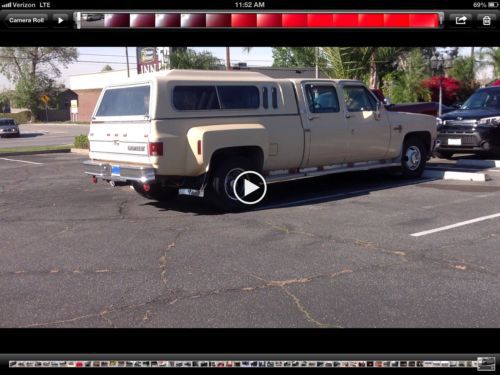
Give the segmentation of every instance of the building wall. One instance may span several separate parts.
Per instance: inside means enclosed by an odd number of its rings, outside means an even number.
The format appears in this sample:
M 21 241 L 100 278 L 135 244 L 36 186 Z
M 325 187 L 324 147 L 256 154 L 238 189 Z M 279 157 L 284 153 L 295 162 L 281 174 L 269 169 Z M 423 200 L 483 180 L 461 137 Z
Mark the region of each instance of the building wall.
M 90 121 L 96 104 L 99 98 L 102 88 L 97 88 L 99 89 L 94 89 L 74 90 L 78 95 L 78 121 Z

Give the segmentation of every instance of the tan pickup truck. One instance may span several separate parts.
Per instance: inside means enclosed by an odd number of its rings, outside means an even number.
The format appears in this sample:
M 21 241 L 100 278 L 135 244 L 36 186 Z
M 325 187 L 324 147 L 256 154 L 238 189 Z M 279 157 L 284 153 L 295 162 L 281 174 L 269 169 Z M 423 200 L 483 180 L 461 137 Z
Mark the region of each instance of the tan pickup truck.
M 151 199 L 163 199 L 179 194 L 207 197 L 221 209 L 232 211 L 247 208 L 234 195 L 233 185 L 236 178 L 242 171 L 252 170 L 262 174 L 268 183 L 334 173 L 390 167 L 400 167 L 404 176 L 419 177 L 433 150 L 436 137 L 436 122 L 433 116 L 387 111 L 362 82 L 351 80 L 303 79 L 275 79 L 253 72 L 171 70 L 159 73 L 138 76 L 121 84 L 105 87 L 96 106 L 89 132 L 90 160 L 85 163 L 85 172 L 95 180 L 102 179 L 113 184 L 132 184 L 137 192 Z

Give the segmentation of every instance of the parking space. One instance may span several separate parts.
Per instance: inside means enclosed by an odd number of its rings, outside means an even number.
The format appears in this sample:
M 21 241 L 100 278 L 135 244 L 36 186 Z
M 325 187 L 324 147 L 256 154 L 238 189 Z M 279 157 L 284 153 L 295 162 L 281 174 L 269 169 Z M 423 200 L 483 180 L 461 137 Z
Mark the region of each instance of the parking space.
M 1 327 L 491 327 L 500 325 L 500 255 L 498 244 L 500 233 L 500 174 L 497 168 L 488 168 L 491 179 L 484 182 L 455 181 L 432 178 L 405 180 L 390 171 L 345 174 L 269 185 L 267 197 L 252 211 L 234 214 L 220 214 L 196 198 L 180 197 L 170 202 L 154 202 L 141 197 L 128 187 L 113 188 L 101 182 L 95 185 L 83 173 L 82 161 L 87 157 L 70 154 L 48 154 L 0 158 L 0 236 L 2 240 L 0 269 Z M 434 160 L 432 164 L 444 163 L 455 169 L 456 162 Z

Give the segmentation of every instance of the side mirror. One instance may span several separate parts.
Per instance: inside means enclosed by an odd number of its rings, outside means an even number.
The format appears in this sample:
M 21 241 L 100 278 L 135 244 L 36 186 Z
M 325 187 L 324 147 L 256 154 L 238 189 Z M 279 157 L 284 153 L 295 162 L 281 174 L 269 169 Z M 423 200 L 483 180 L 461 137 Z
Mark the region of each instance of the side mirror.
M 384 98 L 383 103 L 383 104 L 388 106 L 391 105 L 391 99 L 389 98 Z

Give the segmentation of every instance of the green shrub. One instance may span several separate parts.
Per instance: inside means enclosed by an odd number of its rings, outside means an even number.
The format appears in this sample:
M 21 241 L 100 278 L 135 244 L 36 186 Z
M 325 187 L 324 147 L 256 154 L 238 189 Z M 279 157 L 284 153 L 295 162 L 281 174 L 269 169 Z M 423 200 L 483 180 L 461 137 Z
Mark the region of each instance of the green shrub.
M 12 118 L 16 120 L 18 124 L 26 123 L 30 122 L 31 118 L 31 112 L 29 111 L 21 111 L 23 112 L 15 113 L 0 113 L 0 118 Z
M 89 141 L 87 135 L 83 134 L 80 135 L 75 137 L 74 146 L 75 148 L 84 149 L 89 149 Z

